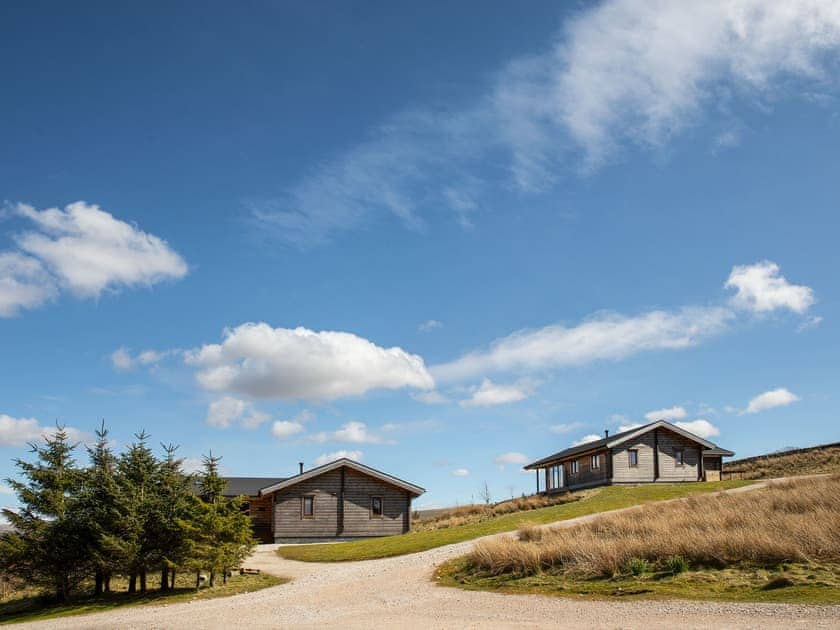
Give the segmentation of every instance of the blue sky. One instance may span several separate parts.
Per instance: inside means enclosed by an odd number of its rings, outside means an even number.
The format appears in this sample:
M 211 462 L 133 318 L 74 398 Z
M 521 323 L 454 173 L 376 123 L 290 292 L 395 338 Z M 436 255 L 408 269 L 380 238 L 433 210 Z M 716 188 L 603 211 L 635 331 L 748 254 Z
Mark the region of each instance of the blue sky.
M 189 464 L 212 449 L 231 475 L 284 475 L 342 452 L 427 487 L 421 506 L 469 502 L 486 479 L 495 498 L 533 489 L 535 480 L 520 465 L 596 434 L 661 416 L 678 422 L 743 455 L 839 440 L 836 393 L 838 378 L 838 182 L 840 13 L 831 2 L 662 4 L 614 0 L 589 4 L 530 3 L 527 13 L 508 3 L 246 3 L 102 4 L 6 3 L 0 8 L 0 345 L 0 477 L 14 474 L 13 460 L 58 420 L 84 440 L 103 418 L 120 446 L 143 428 L 157 441 L 178 443 Z M 2 485 L 0 503 L 14 505 Z

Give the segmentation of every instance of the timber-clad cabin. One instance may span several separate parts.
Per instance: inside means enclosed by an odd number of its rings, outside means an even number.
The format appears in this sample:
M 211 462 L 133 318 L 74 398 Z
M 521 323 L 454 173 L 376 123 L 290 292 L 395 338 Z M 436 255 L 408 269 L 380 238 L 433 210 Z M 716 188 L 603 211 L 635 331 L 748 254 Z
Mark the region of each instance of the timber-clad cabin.
M 283 542 L 316 539 L 339 539 L 394 535 L 408 532 L 410 528 L 411 501 L 425 491 L 421 487 L 352 460 L 345 458 L 305 471 L 300 463 L 300 474 L 287 478 L 227 477 L 226 496 L 248 496 L 245 507 L 250 515 L 255 536 L 262 542 Z
M 524 470 L 536 470 L 538 492 L 559 492 L 615 484 L 664 483 L 710 481 L 720 481 L 723 457 L 733 457 L 734 452 L 724 449 L 709 441 L 664 420 L 660 420 L 612 435 L 606 430 L 604 438 L 572 447 L 526 465 Z

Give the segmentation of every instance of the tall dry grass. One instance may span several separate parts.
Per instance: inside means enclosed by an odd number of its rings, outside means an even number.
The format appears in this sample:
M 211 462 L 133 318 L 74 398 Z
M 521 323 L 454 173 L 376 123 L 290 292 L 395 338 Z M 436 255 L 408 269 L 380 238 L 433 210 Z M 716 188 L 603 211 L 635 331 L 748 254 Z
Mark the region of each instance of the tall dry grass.
M 732 474 L 733 478 L 744 479 L 764 478 L 823 473 L 835 473 L 840 472 L 840 444 L 830 444 L 789 452 L 782 452 L 723 463 L 723 472 Z
M 644 560 L 653 568 L 664 569 L 679 556 L 695 567 L 724 567 L 732 565 L 772 566 L 789 561 L 821 561 L 840 562 L 840 474 L 829 478 L 793 481 L 743 493 L 699 496 L 663 504 L 653 504 L 619 514 L 603 516 L 591 522 L 573 527 L 545 529 L 527 526 L 519 531 L 519 540 L 506 538 L 479 543 L 468 557 L 469 565 L 475 570 L 496 575 L 507 573 L 530 575 L 542 572 L 560 573 L 575 577 L 609 577 L 627 572 L 631 561 Z

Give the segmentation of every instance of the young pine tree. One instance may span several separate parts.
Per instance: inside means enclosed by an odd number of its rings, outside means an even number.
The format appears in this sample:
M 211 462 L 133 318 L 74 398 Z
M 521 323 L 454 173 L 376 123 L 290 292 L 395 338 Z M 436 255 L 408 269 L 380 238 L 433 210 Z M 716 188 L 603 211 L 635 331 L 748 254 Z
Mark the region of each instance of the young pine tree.
M 73 453 L 76 445 L 70 443 L 69 435 L 63 426 L 58 426 L 53 435 L 44 437 L 44 445 L 32 444 L 31 449 L 37 460 L 32 462 L 17 459 L 15 463 L 23 480 L 11 479 L 6 481 L 15 492 L 21 505 L 18 511 L 4 509 L 3 513 L 13 527 L 13 532 L 4 536 L 0 542 L 0 557 L 7 571 L 37 585 L 52 589 L 59 601 L 66 601 L 74 588 L 90 569 L 91 563 L 84 544 L 84 523 L 79 521 L 75 504 L 82 481 L 82 474 L 75 464 Z
M 152 521 L 155 516 L 155 509 L 159 463 L 147 445 L 148 435 L 142 431 L 135 435 L 136 440 L 121 456 L 118 461 L 118 468 L 126 505 L 124 542 L 128 557 L 127 568 L 129 579 L 128 591 L 132 593 L 137 591 L 137 582 L 139 578 L 141 592 L 146 592 L 146 580 L 148 568 L 159 560 L 158 546 Z
M 103 423 L 96 432 L 97 440 L 94 446 L 87 448 L 90 464 L 83 474 L 79 498 L 74 507 L 79 522 L 83 524 L 86 551 L 94 570 L 94 594 L 98 595 L 105 591 L 110 591 L 110 579 L 113 574 L 123 571 L 131 559 L 133 549 L 127 542 L 126 521 L 129 509 L 123 486 L 120 482 L 116 458 L 109 445 L 108 432 Z

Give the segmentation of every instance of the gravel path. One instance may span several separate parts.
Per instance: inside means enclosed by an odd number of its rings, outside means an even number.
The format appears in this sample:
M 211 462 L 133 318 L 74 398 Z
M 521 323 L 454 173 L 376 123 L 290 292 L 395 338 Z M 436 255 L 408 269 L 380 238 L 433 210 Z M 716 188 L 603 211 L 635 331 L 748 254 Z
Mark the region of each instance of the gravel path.
M 262 545 L 245 565 L 294 579 L 291 583 L 239 596 L 177 604 L 134 607 L 95 614 L 22 625 L 45 628 L 367 628 L 372 626 L 402 628 L 536 628 L 540 627 L 657 628 L 790 628 L 794 626 L 813 628 L 840 628 L 840 606 L 814 606 L 663 601 L 616 602 L 582 601 L 535 595 L 507 595 L 438 587 L 429 580 L 435 565 L 468 552 L 475 540 L 406 556 L 369 561 L 329 564 L 304 563 L 280 559 L 275 553 L 276 545 Z M 560 523 L 568 527 L 593 517 L 583 517 Z

